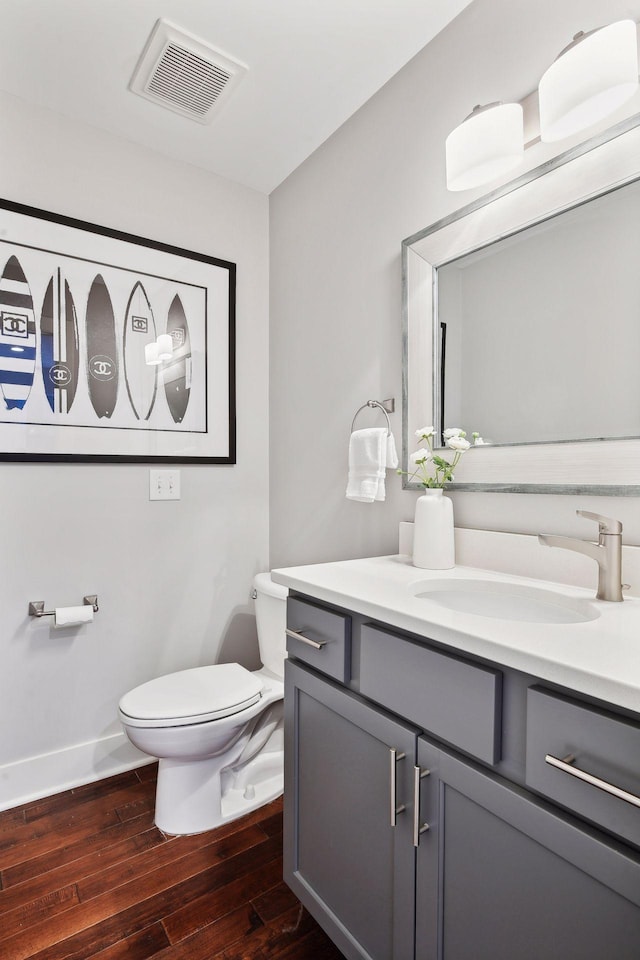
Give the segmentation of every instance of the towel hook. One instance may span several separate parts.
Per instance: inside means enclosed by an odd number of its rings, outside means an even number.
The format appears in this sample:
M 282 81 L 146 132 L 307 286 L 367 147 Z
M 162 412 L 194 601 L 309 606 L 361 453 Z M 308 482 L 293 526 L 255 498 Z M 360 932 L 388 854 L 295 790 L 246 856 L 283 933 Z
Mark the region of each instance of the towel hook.
M 368 407 L 381 409 L 386 419 L 387 424 L 388 434 L 391 434 L 391 426 L 389 416 L 388 414 L 395 411 L 395 398 L 391 398 L 383 401 L 369 400 L 357 410 L 353 418 L 351 426 L 351 432 L 353 432 L 356 419 L 361 411 Z

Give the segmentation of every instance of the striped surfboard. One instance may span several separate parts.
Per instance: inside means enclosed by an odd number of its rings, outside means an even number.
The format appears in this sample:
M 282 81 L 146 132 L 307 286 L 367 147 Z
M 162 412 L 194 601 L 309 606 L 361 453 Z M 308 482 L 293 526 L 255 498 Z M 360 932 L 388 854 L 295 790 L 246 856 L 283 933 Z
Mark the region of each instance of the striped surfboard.
M 164 387 L 168 405 L 173 419 L 175 423 L 181 423 L 186 413 L 190 394 L 192 371 L 192 361 L 189 329 L 185 312 L 180 297 L 176 294 L 169 308 L 166 332 L 171 336 L 173 343 L 173 352 L 171 360 L 167 361 L 163 371 Z
M 67 280 L 63 280 L 59 267 L 49 282 L 44 298 L 40 321 L 41 339 L 41 363 L 45 392 L 51 410 L 55 413 L 65 414 L 69 412 L 74 400 L 78 384 L 79 358 L 78 325 L 75 305 Z
M 34 380 L 36 361 L 36 327 L 31 292 L 22 268 L 17 258 L 12 255 L 7 262 L 0 280 L 0 388 L 7 409 L 22 409 L 27 402 Z

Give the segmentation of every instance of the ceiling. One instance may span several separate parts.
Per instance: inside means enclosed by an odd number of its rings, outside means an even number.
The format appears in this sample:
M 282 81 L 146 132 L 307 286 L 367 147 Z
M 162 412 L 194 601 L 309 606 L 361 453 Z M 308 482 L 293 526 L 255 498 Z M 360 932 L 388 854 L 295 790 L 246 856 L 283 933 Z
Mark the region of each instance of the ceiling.
M 268 194 L 284 179 L 472 0 L 0 0 L 0 89 L 25 100 Z M 207 126 L 178 115 L 130 93 L 128 84 L 151 31 L 160 16 L 250 67 L 246 76 Z

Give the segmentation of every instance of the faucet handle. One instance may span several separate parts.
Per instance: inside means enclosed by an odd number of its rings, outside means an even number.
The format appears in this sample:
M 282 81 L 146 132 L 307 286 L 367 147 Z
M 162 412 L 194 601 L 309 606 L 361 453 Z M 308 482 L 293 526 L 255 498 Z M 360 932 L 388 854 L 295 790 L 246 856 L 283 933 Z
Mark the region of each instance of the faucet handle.
M 582 510 L 576 510 L 577 515 L 594 521 L 599 524 L 599 534 L 621 534 L 623 528 L 621 522 L 615 519 L 606 517 L 593 512 Z

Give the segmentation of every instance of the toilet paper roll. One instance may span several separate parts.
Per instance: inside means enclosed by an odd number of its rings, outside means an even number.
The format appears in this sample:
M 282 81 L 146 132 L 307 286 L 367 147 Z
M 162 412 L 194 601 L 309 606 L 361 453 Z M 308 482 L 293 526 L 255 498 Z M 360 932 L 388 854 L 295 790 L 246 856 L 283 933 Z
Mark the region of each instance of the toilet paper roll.
M 93 607 L 88 604 L 79 606 L 55 608 L 54 615 L 54 627 L 67 627 L 87 623 L 93 621 L 94 612 Z

